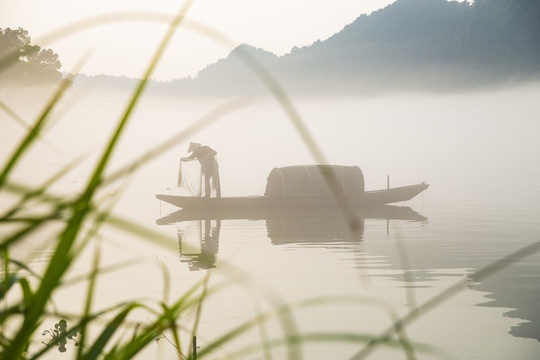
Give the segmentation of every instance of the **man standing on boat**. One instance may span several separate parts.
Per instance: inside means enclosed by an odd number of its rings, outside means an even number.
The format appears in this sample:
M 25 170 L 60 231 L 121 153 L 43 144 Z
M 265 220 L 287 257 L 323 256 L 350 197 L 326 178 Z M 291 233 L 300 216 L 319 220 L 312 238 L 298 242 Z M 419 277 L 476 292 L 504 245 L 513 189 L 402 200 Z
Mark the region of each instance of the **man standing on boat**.
M 217 153 L 216 151 L 208 146 L 193 142 L 191 142 L 187 151 L 192 153 L 190 156 L 179 159 L 181 162 L 186 161 L 199 160 L 201 167 L 201 172 L 205 182 L 205 197 L 210 197 L 211 193 L 211 188 L 210 181 L 212 178 L 212 184 L 216 191 L 216 197 L 221 197 L 221 193 L 219 173 L 218 165 L 216 157 Z

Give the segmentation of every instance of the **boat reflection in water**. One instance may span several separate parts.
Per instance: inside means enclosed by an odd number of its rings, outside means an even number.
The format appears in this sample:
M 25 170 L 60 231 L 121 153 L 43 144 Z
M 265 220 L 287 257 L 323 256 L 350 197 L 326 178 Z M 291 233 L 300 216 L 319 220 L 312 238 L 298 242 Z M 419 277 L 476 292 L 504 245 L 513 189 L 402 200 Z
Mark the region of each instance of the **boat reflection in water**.
M 240 219 L 265 220 L 269 237 L 273 244 L 310 242 L 347 241 L 360 241 L 363 235 L 365 219 L 370 218 L 411 220 L 422 221 L 427 219 L 407 207 L 386 205 L 410 200 L 428 188 L 429 184 L 423 183 L 391 188 L 387 182 L 387 189 L 366 191 L 364 177 L 361 169 L 357 166 L 329 165 L 297 165 L 271 169 L 264 195 L 243 197 L 200 197 L 169 194 L 157 194 L 155 198 L 183 209 L 158 220 L 157 224 L 171 224 L 199 220 L 200 228 L 197 251 L 187 251 L 185 244 L 192 236 L 188 230 L 179 230 L 179 238 L 181 257 L 189 260 L 192 268 L 214 268 L 219 245 L 220 220 Z
M 269 211 L 265 210 L 245 212 L 241 211 L 218 210 L 214 211 L 179 210 L 157 220 L 157 225 L 178 225 L 177 229 L 181 261 L 188 263 L 190 270 L 210 269 L 216 266 L 222 220 L 265 220 L 268 235 L 273 245 L 301 243 L 315 243 L 323 245 L 333 242 L 361 242 L 364 231 L 364 219 L 370 219 L 420 221 L 425 221 L 428 219 L 408 207 L 387 205 L 382 205 L 363 209 L 356 211 L 353 216 L 344 217 L 340 212 L 333 208 L 298 211 Z

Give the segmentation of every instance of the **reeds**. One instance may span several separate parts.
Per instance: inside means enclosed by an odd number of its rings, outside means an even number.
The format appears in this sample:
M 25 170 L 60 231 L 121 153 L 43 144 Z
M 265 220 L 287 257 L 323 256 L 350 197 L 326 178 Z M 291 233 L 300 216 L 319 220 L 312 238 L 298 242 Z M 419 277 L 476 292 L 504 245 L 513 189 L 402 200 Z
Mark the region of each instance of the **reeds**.
M 83 190 L 75 196 L 56 196 L 48 190 L 78 163 L 78 159 L 67 165 L 38 187 L 10 182 L 11 174 L 31 147 L 42 138 L 42 131 L 50 119 L 50 114 L 72 83 L 72 77 L 64 80 L 2 168 L 0 174 L 0 195 L 16 195 L 18 199 L 13 206 L 0 215 L 0 225 L 7 228 L 1 232 L 0 246 L 2 262 L 0 292 L 0 359 L 39 359 L 77 335 L 76 359 L 132 359 L 165 334 L 179 359 L 212 358 L 212 353 L 246 332 L 260 331 L 260 342 L 226 354 L 231 359 L 262 352 L 266 358 L 271 358 L 272 348 L 286 347 L 289 359 L 302 359 L 301 343 L 343 342 L 358 344 L 359 350 L 354 359 L 366 358 L 378 345 L 400 348 L 408 359 L 414 359 L 416 352 L 440 353 L 431 346 L 410 341 L 406 335 L 407 326 L 466 287 L 466 279 L 413 309 L 402 318 L 380 300 L 362 297 L 354 298 L 329 297 L 289 305 L 269 288 L 265 297 L 273 308 L 239 325 L 216 339 L 211 340 L 196 354 L 191 350 L 193 344 L 185 344 L 182 334 L 188 334 L 190 340 L 197 335 L 198 324 L 203 314 L 204 303 L 227 284 L 210 285 L 211 272 L 177 299 L 155 303 L 135 299 L 95 311 L 92 306 L 96 296 L 96 285 L 103 274 L 131 264 L 127 263 L 111 268 L 103 268 L 100 261 L 101 253 L 98 233 L 101 225 L 108 224 L 158 245 L 170 248 L 174 241 L 157 232 L 113 215 L 112 206 L 99 199 L 98 190 L 133 173 L 157 156 L 226 114 L 245 105 L 246 99 L 236 100 L 217 107 L 190 127 L 175 135 L 158 147 L 148 150 L 142 157 L 105 177 L 105 171 L 137 103 L 143 95 L 147 83 L 178 26 L 182 23 L 191 4 L 189 0 L 171 21 L 164 37 L 128 103 Z M 359 306 L 371 306 L 382 309 L 389 315 L 389 328 L 381 334 L 343 333 L 299 333 L 293 314 L 300 309 L 352 301 Z M 324 155 L 296 110 L 292 101 L 271 74 L 247 52 L 239 52 L 248 67 L 252 68 L 287 114 L 317 163 L 325 163 Z M 72 280 L 84 283 L 86 288 L 84 307 L 80 314 L 63 314 L 54 307 L 54 292 L 71 284 L 65 276 L 84 250 L 93 245 L 93 261 L 85 276 Z M 27 265 L 11 257 L 12 248 L 50 224 L 56 225 L 54 250 L 42 274 L 36 273 Z M 540 241 L 472 274 L 473 279 L 480 280 L 502 270 L 510 264 L 540 250 Z M 227 46 L 233 43 L 222 34 L 201 24 L 189 23 L 192 28 Z M 266 322 L 277 319 L 284 335 L 276 339 L 268 337 L 263 329 Z M 45 318 L 65 319 L 67 327 L 58 332 L 42 329 Z M 139 309 L 148 312 L 149 322 L 133 321 L 130 316 Z M 36 337 L 44 331 L 54 335 L 49 343 L 36 345 Z M 20 124 L 20 117 L 0 98 L 2 110 Z M 190 325 L 180 325 L 179 320 L 184 314 L 193 312 L 195 316 Z M 45 205 L 47 211 L 35 213 L 28 206 L 35 203 Z M 237 278 L 249 280 L 245 272 L 237 268 Z M 100 328 L 96 336 L 89 336 L 89 327 Z M 149 13 L 148 19 L 162 21 L 164 17 Z M 83 24 L 100 24 L 99 18 L 93 18 Z M 135 14 L 125 14 L 111 19 L 122 20 Z M 12 62 L 4 60 L 0 72 Z M 344 216 L 351 216 L 345 205 Z M 137 18 L 145 18 L 144 14 L 136 14 Z M 76 24 L 69 31 L 78 28 Z

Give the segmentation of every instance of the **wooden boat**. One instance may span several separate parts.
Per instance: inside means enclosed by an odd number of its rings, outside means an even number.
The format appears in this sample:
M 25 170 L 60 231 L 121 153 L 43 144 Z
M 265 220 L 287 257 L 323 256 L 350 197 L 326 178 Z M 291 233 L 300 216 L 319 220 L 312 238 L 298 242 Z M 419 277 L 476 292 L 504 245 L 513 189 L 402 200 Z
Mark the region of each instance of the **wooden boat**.
M 323 208 L 327 209 L 336 207 L 357 209 L 377 206 L 410 200 L 430 186 L 425 183 L 372 191 L 364 191 L 364 180 L 362 172 L 358 167 L 327 165 L 303 165 L 273 169 L 268 178 L 267 186 L 265 194 L 260 196 L 236 197 L 222 197 L 218 198 L 185 196 L 158 194 L 156 198 L 186 210 L 199 211 L 273 211 L 287 209 L 297 210 Z M 330 173 L 334 182 L 329 185 L 325 173 Z
M 295 208 L 334 207 L 340 205 L 333 195 L 321 195 L 288 197 L 284 198 L 264 196 L 232 197 L 223 197 L 219 198 L 207 197 L 198 197 L 157 194 L 156 198 L 184 209 L 197 210 L 252 209 L 278 210 L 282 208 L 287 209 Z M 367 191 L 362 195 L 347 196 L 345 199 L 353 208 L 383 205 L 410 200 L 430 186 L 425 183 L 374 191 Z

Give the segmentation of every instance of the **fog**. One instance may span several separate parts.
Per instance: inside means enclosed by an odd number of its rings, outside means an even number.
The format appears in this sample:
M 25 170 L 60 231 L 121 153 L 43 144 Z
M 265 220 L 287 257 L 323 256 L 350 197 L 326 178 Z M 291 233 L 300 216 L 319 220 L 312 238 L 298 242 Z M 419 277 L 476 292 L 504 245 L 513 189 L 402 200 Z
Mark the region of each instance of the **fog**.
M 311 297 L 355 293 L 372 295 L 389 302 L 400 311 L 406 311 L 403 287 L 409 287 L 394 239 L 406 238 L 418 300 L 427 299 L 483 266 L 537 239 L 540 172 L 536 166 L 540 149 L 537 139 L 540 129 L 537 101 L 540 85 L 475 92 L 432 95 L 423 93 L 364 97 L 290 98 L 310 133 L 329 164 L 358 165 L 363 171 L 367 190 L 384 189 L 389 174 L 391 187 L 427 181 L 431 187 L 412 200 L 398 205 L 410 206 L 423 221 L 362 219 L 360 240 L 345 236 L 347 228 L 336 236 L 334 219 L 294 219 L 285 224 L 268 219 L 257 221 L 224 221 L 209 245 L 195 243 L 210 252 L 211 262 L 203 262 L 219 275 L 226 273 L 229 261 L 277 289 L 290 302 Z M 98 307 L 108 306 L 129 298 L 161 296 L 161 275 L 153 261 L 158 259 L 171 272 L 171 297 L 180 296 L 206 272 L 182 255 L 182 241 L 190 237 L 200 242 L 201 222 L 165 223 L 157 221 L 178 209 L 156 200 L 157 193 L 184 193 L 176 187 L 180 158 L 187 155 L 190 140 L 205 144 L 217 150 L 223 196 L 262 195 L 272 167 L 314 163 L 314 159 L 293 123 L 275 99 L 258 97 L 245 99 L 160 97 L 147 92 L 135 108 L 108 169 L 107 177 L 178 135 L 173 145 L 134 171 L 105 185 L 96 200 L 112 200 L 113 213 L 172 238 L 185 231 L 166 251 L 152 243 L 143 242 L 108 227 L 102 229 L 104 266 L 138 258 L 146 260 L 101 277 Z M 504 358 L 509 353 L 533 359 L 538 347 L 535 337 L 536 315 L 537 257 L 517 264 L 504 274 L 466 289 L 410 330 L 417 339 L 442 347 L 462 357 L 480 354 L 487 358 Z M 85 187 L 88 177 L 129 101 L 129 91 L 76 87 L 68 92 L 53 112 L 40 140 L 25 154 L 9 180 L 34 185 L 42 183 L 81 155 L 78 165 L 47 190 L 72 196 Z M 244 290 L 235 288 L 205 304 L 204 319 L 199 330 L 202 338 L 213 338 L 251 316 Z M 6 97 L 5 104 L 21 118 L 16 120 L 4 113 L 0 117 L 2 128 L 0 146 L 3 163 L 26 134 L 24 122 L 31 124 L 47 102 L 47 96 L 23 93 L 18 98 Z M 353 326 L 355 331 L 378 332 L 384 321 L 369 308 L 330 307 L 297 316 L 310 332 L 323 320 L 324 330 Z M 39 249 L 44 246 L 44 236 L 33 236 L 12 249 L 14 259 L 32 258 L 31 267 L 39 266 L 48 253 Z M 64 311 L 79 311 L 82 291 L 76 287 L 63 290 L 54 301 Z M 345 354 L 357 352 L 356 348 L 324 346 L 324 354 Z M 487 301 L 487 294 L 497 301 L 489 309 L 476 306 Z M 85 272 L 88 253 L 73 271 Z M 300 239 L 297 226 L 306 226 L 310 236 Z M 0 203 L 1 211 L 9 207 L 5 193 Z M 517 309 L 510 318 L 503 316 L 509 308 Z M 293 237 L 285 237 L 284 229 L 292 229 Z M 197 162 L 191 162 L 192 170 L 197 171 Z M 522 327 L 523 318 L 532 322 Z M 509 335 L 510 329 L 521 338 Z M 369 267 L 369 281 L 364 278 Z
M 363 169 L 367 190 L 385 188 L 388 174 L 391 186 L 401 186 L 425 181 L 433 185 L 425 196 L 467 200 L 479 199 L 483 200 L 498 199 L 522 201 L 539 197 L 540 171 L 536 165 L 540 148 L 537 137 L 540 132 L 539 110 L 536 104 L 540 85 L 457 94 L 396 94 L 376 97 L 306 98 L 291 99 L 305 125 L 329 164 L 356 165 Z M 109 175 L 224 106 L 229 106 L 200 129 L 183 137 L 169 149 L 139 169 L 130 181 L 142 186 L 149 196 L 167 189 L 174 191 L 180 157 L 187 155 L 188 142 L 193 141 L 211 146 L 218 152 L 223 196 L 242 196 L 263 194 L 268 174 L 273 167 L 315 163 L 315 159 L 287 114 L 275 99 L 260 97 L 245 99 L 212 99 L 160 97 L 146 93 L 135 109 L 109 169 Z M 43 180 L 76 157 L 84 154 L 85 160 L 57 188 L 75 189 L 74 184 L 84 185 L 85 173 L 90 170 L 125 109 L 129 98 L 129 91 L 93 89 L 81 87 L 71 90 L 59 104 L 39 144 L 33 147 L 15 173 L 15 179 L 24 182 Z M 4 113 L 2 117 L 2 153 L 8 155 L 15 144 L 19 142 L 25 131 L 23 127 Z M 29 125 L 40 111 L 40 103 L 23 100 L 9 104 Z

